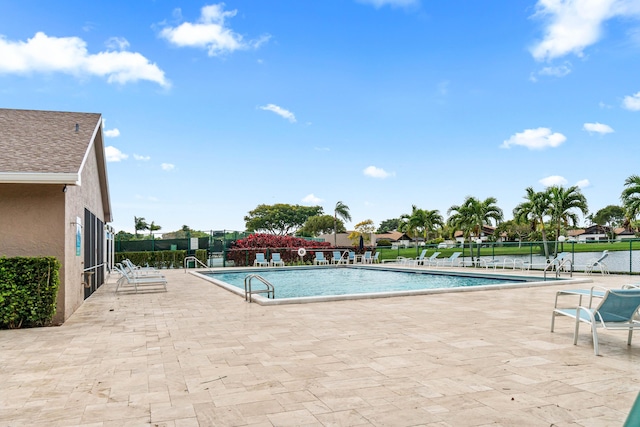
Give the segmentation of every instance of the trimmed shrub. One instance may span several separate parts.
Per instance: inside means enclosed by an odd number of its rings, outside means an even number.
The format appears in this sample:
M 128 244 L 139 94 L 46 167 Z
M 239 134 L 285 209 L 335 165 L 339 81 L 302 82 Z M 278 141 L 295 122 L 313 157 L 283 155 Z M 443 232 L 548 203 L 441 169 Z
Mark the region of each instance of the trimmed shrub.
M 13 328 L 43 326 L 50 325 L 56 310 L 56 302 L 60 281 L 59 277 L 60 263 L 55 257 L 41 257 L 37 258 L 19 257 L 9 258 L 1 257 L 0 262 L 0 328 Z
M 328 248 L 332 247 L 331 243 L 314 241 L 304 239 L 290 236 L 282 236 L 266 234 L 253 234 L 244 239 L 236 241 L 231 247 L 226 256 L 228 261 L 233 261 L 235 266 L 252 266 L 256 257 L 255 253 L 264 253 L 269 260 L 271 252 L 279 252 L 283 261 L 287 264 L 302 263 L 312 262 L 315 256 L 314 248 Z M 301 247 L 306 249 L 306 255 L 301 259 L 297 253 L 297 249 Z
M 160 269 L 163 268 L 184 268 L 184 261 L 187 256 L 187 251 L 183 250 L 176 250 L 172 251 L 159 251 L 153 252 L 149 251 L 133 252 L 115 252 L 115 262 L 118 263 L 125 259 L 129 259 L 133 264 L 143 266 L 148 266 Z M 207 265 L 208 250 L 204 249 L 200 249 L 195 252 L 196 258 L 205 265 Z

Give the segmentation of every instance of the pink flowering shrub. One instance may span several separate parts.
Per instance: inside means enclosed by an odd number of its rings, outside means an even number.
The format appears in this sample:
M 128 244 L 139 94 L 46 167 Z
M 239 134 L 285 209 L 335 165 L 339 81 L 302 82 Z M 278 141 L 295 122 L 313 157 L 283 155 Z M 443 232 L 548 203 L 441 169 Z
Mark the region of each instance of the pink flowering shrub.
M 318 242 L 290 236 L 283 236 L 267 234 L 251 234 L 246 239 L 239 240 L 232 244 L 231 248 L 227 253 L 227 260 L 233 260 L 235 266 L 252 266 L 256 257 L 255 253 L 264 253 L 267 260 L 271 259 L 271 253 L 276 252 L 280 253 L 281 259 L 287 264 L 300 261 L 300 257 L 297 252 L 299 248 L 305 248 L 307 252 L 302 261 L 306 262 L 313 260 L 315 256 L 313 250 L 315 248 L 330 248 L 333 246 L 328 242 Z

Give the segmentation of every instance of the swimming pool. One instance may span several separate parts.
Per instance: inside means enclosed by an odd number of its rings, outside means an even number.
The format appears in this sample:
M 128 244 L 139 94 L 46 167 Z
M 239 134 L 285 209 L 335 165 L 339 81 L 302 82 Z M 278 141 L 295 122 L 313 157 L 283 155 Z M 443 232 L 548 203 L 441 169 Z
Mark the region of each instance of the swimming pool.
M 474 273 L 459 273 L 408 268 L 348 266 L 332 267 L 306 267 L 251 269 L 228 269 L 207 273 L 193 273 L 244 297 L 244 280 L 248 274 L 258 274 L 270 282 L 275 287 L 275 299 L 268 299 L 259 295 L 254 295 L 252 300 L 266 305 L 288 303 L 294 303 L 397 296 L 468 290 L 491 289 L 506 287 L 531 286 L 542 281 L 540 277 Z M 254 288 L 265 288 L 257 279 L 252 281 Z M 566 282 L 584 281 L 584 279 L 573 279 Z M 554 280 L 548 280 L 543 284 L 553 284 Z

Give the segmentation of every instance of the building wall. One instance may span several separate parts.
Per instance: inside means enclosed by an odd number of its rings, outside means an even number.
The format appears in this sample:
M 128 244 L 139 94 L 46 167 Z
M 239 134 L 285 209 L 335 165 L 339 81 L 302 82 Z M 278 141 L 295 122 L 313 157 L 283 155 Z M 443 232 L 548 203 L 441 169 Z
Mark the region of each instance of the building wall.
M 65 215 L 65 224 L 67 232 L 65 238 L 65 257 L 67 261 L 63 267 L 67 278 L 65 285 L 66 290 L 64 297 L 65 314 L 64 321 L 82 305 L 85 297 L 84 284 L 84 251 L 86 242 L 84 240 L 84 213 L 85 207 L 104 222 L 104 212 L 98 175 L 95 145 L 90 151 L 85 165 L 81 174 L 81 186 L 68 186 L 67 193 Z M 76 234 L 78 218 L 82 224 L 82 245 L 79 256 L 76 251 Z
M 59 184 L 40 185 L 24 184 L 0 184 L 0 255 L 9 257 L 20 256 L 36 257 L 45 256 L 55 256 L 64 266 L 65 262 L 65 195 L 62 191 L 64 186 Z M 55 321 L 62 321 L 64 317 L 64 293 L 65 273 L 61 270 L 60 275 L 61 285 L 58 297 L 58 308 Z
M 95 148 L 92 148 L 81 175 L 81 186 L 67 186 L 67 191 L 63 192 L 64 184 L 0 184 L 0 256 L 28 256 L 32 257 L 45 256 L 54 256 L 61 262 L 60 285 L 57 300 L 57 308 L 53 323 L 61 323 L 68 319 L 84 301 L 84 234 L 82 233 L 82 245 L 79 256 L 76 255 L 76 242 L 77 218 L 84 223 L 84 208 L 88 209 L 104 222 L 104 212 L 98 174 Z

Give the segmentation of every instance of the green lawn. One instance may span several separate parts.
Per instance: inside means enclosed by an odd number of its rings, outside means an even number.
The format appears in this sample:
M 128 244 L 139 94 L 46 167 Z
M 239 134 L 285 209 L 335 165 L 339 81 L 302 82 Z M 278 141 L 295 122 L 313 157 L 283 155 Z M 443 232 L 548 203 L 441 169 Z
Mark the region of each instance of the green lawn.
M 483 245 L 480 250 L 480 256 L 486 256 L 528 255 L 531 254 L 535 255 L 542 254 L 542 242 L 523 242 L 521 246 L 517 243 L 499 244 L 494 244 L 488 243 Z M 569 243 L 559 244 L 559 251 L 572 252 L 601 252 L 605 250 L 614 251 L 621 251 L 640 250 L 640 240 L 632 240 L 634 241 L 591 243 Z M 425 247 L 414 248 L 392 249 L 389 247 L 377 247 L 376 250 L 380 252 L 380 260 L 395 259 L 399 256 L 407 258 L 416 258 Z M 459 252 L 463 249 L 459 247 L 453 248 L 439 248 L 433 247 L 427 247 L 427 257 L 436 251 L 440 252 L 439 258 L 448 257 L 454 252 Z M 470 256 L 468 246 L 464 248 L 464 256 Z M 549 243 L 550 253 L 553 253 L 554 247 L 554 243 Z M 477 249 L 474 244 L 474 256 L 477 256 Z

